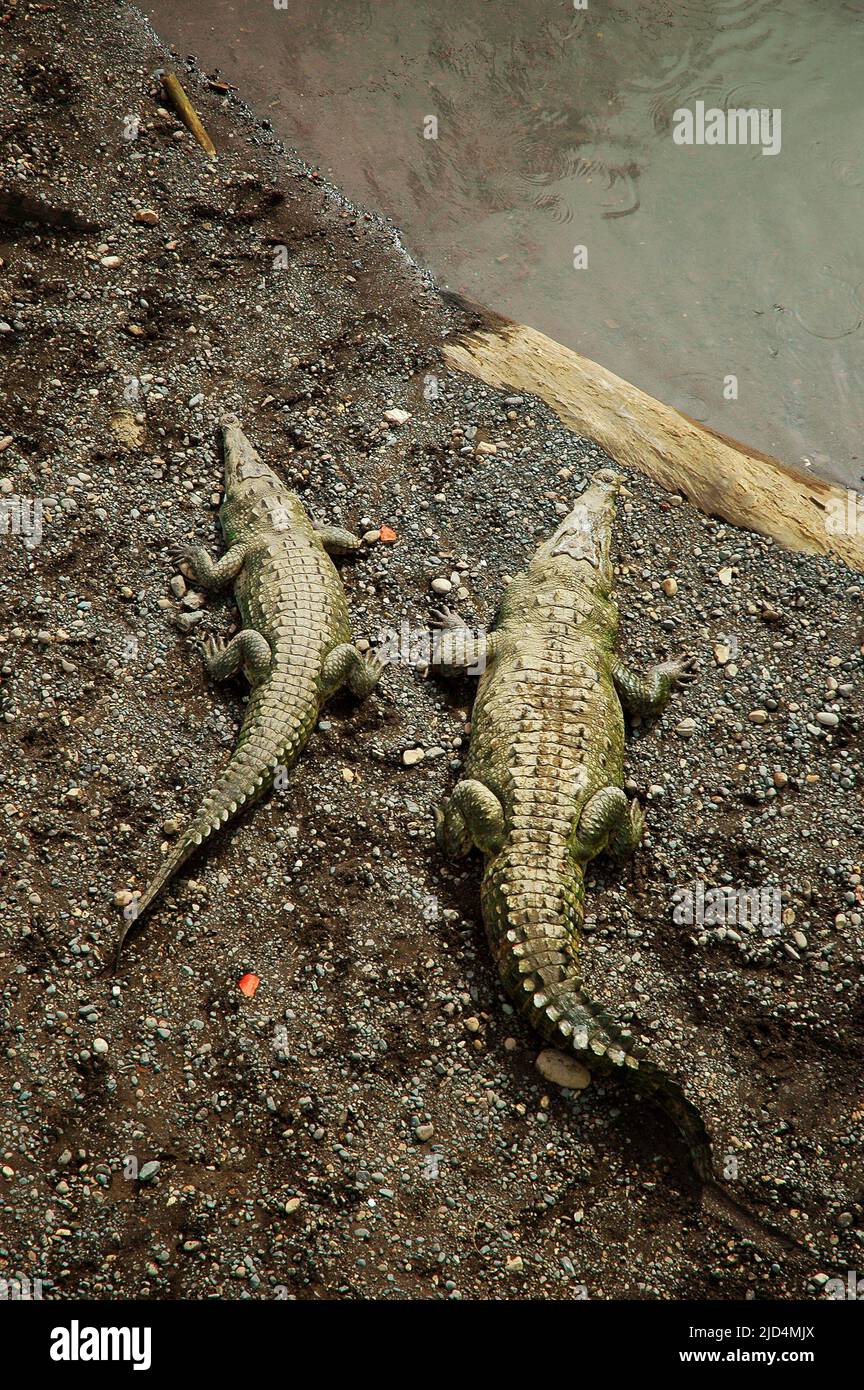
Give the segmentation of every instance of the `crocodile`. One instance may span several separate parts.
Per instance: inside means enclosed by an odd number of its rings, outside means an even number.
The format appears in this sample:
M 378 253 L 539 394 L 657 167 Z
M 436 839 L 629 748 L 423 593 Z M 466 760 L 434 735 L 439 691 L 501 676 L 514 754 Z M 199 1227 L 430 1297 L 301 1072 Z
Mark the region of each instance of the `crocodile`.
M 346 529 L 313 525 L 300 500 L 267 466 L 245 436 L 235 415 L 227 414 L 221 422 L 225 465 L 225 490 L 219 519 L 228 548 L 217 562 L 202 548 L 183 544 L 172 547 L 174 557 L 205 590 L 219 590 L 232 582 L 242 627 L 229 642 L 212 636 L 201 643 L 206 671 L 215 680 L 228 680 L 242 669 L 252 689 L 233 755 L 144 892 L 125 909 L 126 922 L 117 944 L 117 959 L 127 934 L 176 872 L 216 830 L 268 790 L 277 774 L 280 779 L 302 752 L 325 700 L 346 685 L 357 698 L 364 698 L 380 680 L 385 664 L 374 654 L 363 654 L 353 645 L 344 588 L 330 555 L 356 552 L 362 542 Z
M 574 1055 L 590 1069 L 629 1075 L 672 1116 L 684 1136 L 699 1177 L 709 1180 L 712 1163 L 710 1141 L 703 1120 L 678 1081 L 640 1051 L 632 1038 L 584 988 L 579 960 L 584 917 L 585 865 L 603 850 L 622 858 L 637 848 L 645 821 L 639 802 L 623 792 L 624 707 L 641 716 L 654 716 L 664 708 L 674 687 L 693 679 L 695 660 L 689 656 L 656 664 L 645 678 L 632 670 L 615 652 L 619 618 L 613 595 L 612 529 L 621 477 L 607 469 L 598 471 L 552 537 L 538 548 L 527 569 L 509 583 L 493 631 L 472 630 L 450 609 L 433 611 L 434 659 L 446 672 L 481 671 L 472 715 L 471 738 L 462 777 L 436 817 L 437 842 L 450 857 L 462 857 L 476 847 L 485 858 L 480 897 L 487 935 L 506 992 L 547 1042 Z

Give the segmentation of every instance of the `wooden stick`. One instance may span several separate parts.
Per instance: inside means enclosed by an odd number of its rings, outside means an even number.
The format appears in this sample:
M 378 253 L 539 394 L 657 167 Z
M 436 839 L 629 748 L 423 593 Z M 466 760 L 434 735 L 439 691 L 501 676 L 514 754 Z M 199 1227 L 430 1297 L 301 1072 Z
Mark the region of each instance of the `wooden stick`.
M 164 73 L 162 79 L 165 92 L 177 111 L 182 121 L 208 155 L 216 156 L 216 149 L 176 76 L 172 73 Z
M 776 459 L 704 427 L 593 362 L 527 326 L 513 323 L 462 301 L 462 307 L 481 316 L 483 327 L 448 342 L 443 350 L 447 363 L 492 385 L 539 396 L 575 431 L 596 441 L 613 458 L 646 474 L 669 490 L 684 493 L 701 511 L 770 537 L 790 550 L 834 555 L 856 570 L 864 570 L 864 500 L 854 491 L 795 470 Z

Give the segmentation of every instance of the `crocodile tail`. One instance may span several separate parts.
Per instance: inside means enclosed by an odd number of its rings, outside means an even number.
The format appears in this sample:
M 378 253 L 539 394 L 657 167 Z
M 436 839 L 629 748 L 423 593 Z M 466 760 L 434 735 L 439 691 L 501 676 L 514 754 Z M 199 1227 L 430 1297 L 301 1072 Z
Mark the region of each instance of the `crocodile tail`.
M 249 720 L 228 764 L 214 786 L 207 794 L 198 812 L 169 853 L 141 896 L 125 910 L 126 920 L 117 942 L 115 957 L 115 968 L 126 938 L 171 879 L 210 837 L 244 807 L 252 804 L 270 787 L 276 766 L 286 766 L 293 758 L 264 757 L 254 733 L 248 732 Z
M 574 1055 L 593 1072 L 625 1074 L 638 1089 L 655 1100 L 672 1119 L 686 1140 L 697 1176 L 705 1182 L 712 1178 L 711 1142 L 699 1111 L 687 1098 L 679 1082 L 646 1058 L 630 1033 L 618 1025 L 604 1007 L 590 997 L 582 986 L 578 957 L 584 919 L 584 876 L 582 867 L 566 850 L 547 843 L 540 846 L 510 844 L 488 863 L 481 892 L 486 929 L 505 989 L 534 1029 L 549 1043 Z
M 208 794 L 199 812 L 170 851 L 140 897 L 134 900 L 124 912 L 126 920 L 117 941 L 115 956 L 115 969 L 127 937 L 131 931 L 139 925 L 141 919 L 170 880 L 210 837 L 218 829 L 237 811 L 246 797 L 229 796 L 229 787 L 224 784 L 231 769 L 230 764 L 225 777 Z

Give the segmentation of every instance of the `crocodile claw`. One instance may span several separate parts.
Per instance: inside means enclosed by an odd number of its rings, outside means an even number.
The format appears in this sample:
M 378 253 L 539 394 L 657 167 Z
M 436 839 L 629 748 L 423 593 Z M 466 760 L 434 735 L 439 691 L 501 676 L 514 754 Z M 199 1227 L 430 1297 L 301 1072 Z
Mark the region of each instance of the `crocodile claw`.
M 168 546 L 169 555 L 173 563 L 177 566 L 178 570 L 184 565 L 190 564 L 194 553 L 197 548 L 193 543 L 185 541 L 171 541 Z
M 661 664 L 661 669 L 670 677 L 673 684 L 678 685 L 688 685 L 696 678 L 697 657 L 690 655 L 686 655 Z
M 364 655 L 365 665 L 376 675 L 376 680 L 380 680 L 390 664 L 388 660 L 380 654 L 378 650 L 369 650 Z
M 439 609 L 432 609 L 430 617 L 430 625 L 435 628 L 451 631 L 460 630 L 463 626 L 462 620 L 454 610 L 446 607 Z
M 199 636 L 196 641 L 205 659 L 211 661 L 223 653 L 226 647 L 225 639 L 221 636 Z

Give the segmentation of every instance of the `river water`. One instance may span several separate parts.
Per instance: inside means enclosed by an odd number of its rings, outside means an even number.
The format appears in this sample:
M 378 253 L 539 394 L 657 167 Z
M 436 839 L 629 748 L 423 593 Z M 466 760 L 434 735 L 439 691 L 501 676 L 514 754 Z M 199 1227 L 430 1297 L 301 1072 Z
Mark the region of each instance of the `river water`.
M 862 73 L 864 0 L 593 0 L 580 9 L 570 0 L 302 0 L 177 0 L 151 0 L 143 6 L 162 36 L 231 83 L 279 135 L 358 202 L 396 221 L 412 254 L 450 288 L 542 330 L 710 426 L 822 475 L 858 485 L 864 480 L 864 111 Z M 727 143 L 681 143 L 686 111 L 696 114 L 699 101 Z M 728 143 L 740 109 L 766 111 L 758 143 Z

